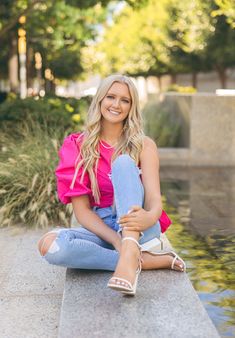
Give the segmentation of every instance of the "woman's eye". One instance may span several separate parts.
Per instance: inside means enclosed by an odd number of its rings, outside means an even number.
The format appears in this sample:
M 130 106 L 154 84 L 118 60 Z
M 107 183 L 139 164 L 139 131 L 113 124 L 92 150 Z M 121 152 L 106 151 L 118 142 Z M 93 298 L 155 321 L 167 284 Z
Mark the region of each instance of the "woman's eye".
M 129 104 L 129 100 L 125 99 L 122 100 L 122 101 Z
M 111 99 L 115 98 L 111 95 L 107 95 L 106 97 L 110 99 Z

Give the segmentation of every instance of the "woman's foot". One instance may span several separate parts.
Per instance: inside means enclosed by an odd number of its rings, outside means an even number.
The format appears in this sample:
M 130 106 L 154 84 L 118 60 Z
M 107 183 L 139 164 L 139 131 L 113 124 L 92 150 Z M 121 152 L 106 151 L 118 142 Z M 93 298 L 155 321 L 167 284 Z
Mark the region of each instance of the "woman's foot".
M 119 260 L 114 273 L 111 279 L 109 280 L 113 283 L 118 282 L 118 278 L 123 279 L 127 281 L 133 286 L 134 283 L 136 278 L 136 271 L 138 270 L 140 258 L 140 251 L 138 247 L 135 242 L 128 240 L 124 241 L 123 241 Z M 125 287 L 128 286 L 123 284 Z M 114 279 L 117 278 L 117 280 Z
M 174 259 L 174 257 L 171 253 L 167 254 L 160 255 L 162 254 L 156 255 L 152 254 L 149 252 L 143 252 L 142 255 L 142 269 L 145 270 L 164 269 L 171 269 L 172 263 Z M 173 266 L 173 270 L 183 272 L 185 269 L 184 265 L 180 259 L 176 259 L 174 264 Z

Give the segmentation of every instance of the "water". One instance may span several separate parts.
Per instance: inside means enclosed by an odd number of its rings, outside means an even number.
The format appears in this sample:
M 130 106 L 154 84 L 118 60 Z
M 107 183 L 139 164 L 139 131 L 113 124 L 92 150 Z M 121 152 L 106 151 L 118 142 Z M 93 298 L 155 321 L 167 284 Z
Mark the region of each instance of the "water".
M 235 216 L 235 169 L 209 168 L 204 169 L 174 168 L 161 168 L 161 189 L 164 200 L 164 207 L 173 221 L 173 224 L 167 232 L 167 235 L 172 245 L 179 254 L 187 263 L 187 271 L 190 279 L 210 317 L 217 329 L 221 337 L 235 337 Z

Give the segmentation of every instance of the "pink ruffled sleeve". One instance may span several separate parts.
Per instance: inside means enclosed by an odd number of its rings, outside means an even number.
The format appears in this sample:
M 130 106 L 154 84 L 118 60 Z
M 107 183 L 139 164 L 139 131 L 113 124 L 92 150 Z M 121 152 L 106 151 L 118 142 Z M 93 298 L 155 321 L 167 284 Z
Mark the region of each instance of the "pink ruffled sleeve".
M 79 170 L 73 189 L 70 188 L 74 175 L 75 171 L 75 162 L 79 154 L 79 145 L 77 141 L 81 134 L 71 134 L 65 139 L 63 144 L 59 151 L 59 163 L 57 167 L 55 172 L 57 180 L 57 188 L 58 196 L 61 202 L 65 204 L 71 203 L 71 197 L 75 196 L 86 195 L 91 195 L 92 192 L 90 186 L 90 181 L 89 177 L 87 173 L 84 175 L 84 179 L 82 183 L 80 181 L 82 173 L 82 168 Z

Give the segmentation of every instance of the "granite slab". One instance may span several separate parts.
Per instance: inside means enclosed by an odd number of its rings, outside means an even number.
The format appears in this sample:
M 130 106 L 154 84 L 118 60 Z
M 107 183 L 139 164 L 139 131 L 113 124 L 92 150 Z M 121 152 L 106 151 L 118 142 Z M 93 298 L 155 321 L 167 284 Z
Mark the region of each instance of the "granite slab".
M 67 273 L 60 317 L 59 331 L 58 338 L 68 338 L 72 337 L 81 338 L 85 337 L 116 338 L 122 337 L 131 338 L 152 338 L 157 337 L 161 338 L 168 337 L 180 338 L 187 337 L 215 338 L 219 336 L 216 330 L 186 274 L 168 270 L 148 271 L 142 271 L 139 280 L 137 293 L 135 297 L 129 297 L 109 289 L 106 285 L 112 273 L 100 271 L 95 271 L 68 269 Z

